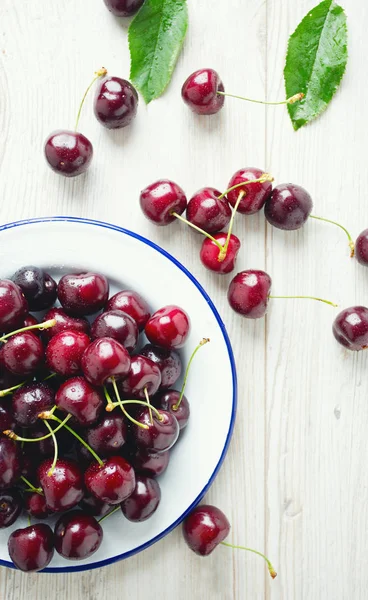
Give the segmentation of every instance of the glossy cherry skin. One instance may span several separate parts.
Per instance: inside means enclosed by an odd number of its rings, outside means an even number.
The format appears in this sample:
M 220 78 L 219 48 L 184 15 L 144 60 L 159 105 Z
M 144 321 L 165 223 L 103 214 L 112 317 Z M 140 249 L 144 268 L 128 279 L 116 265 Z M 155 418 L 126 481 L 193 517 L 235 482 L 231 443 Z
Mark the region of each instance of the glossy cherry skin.
M 38 337 L 30 331 L 17 334 L 8 339 L 2 351 L 5 367 L 11 372 L 16 375 L 23 376 L 27 376 L 31 375 L 40 368 L 44 360 L 44 349 L 42 343 Z
M 19 376 L 17 376 L 9 371 L 5 366 L 4 362 L 3 351 L 5 344 L 1 344 L 0 351 L 0 390 L 4 390 L 14 386 L 23 381 L 23 379 Z
M 83 496 L 83 479 L 81 471 L 77 463 L 73 461 L 64 459 L 58 459 L 54 470 L 50 476 L 49 473 L 52 463 L 52 459 L 47 459 L 41 463 L 38 469 L 38 478 L 44 493 L 47 507 L 51 510 L 56 512 L 70 509 L 80 502 Z
M 336 317 L 333 324 L 333 333 L 336 340 L 342 345 L 350 350 L 357 351 L 368 348 L 368 308 L 361 306 L 354 306 L 343 310 Z
M 131 360 L 128 351 L 118 342 L 115 339 L 106 337 L 107 338 L 100 338 L 91 343 L 85 351 L 82 358 L 82 369 L 85 377 L 92 385 L 101 386 L 113 377 L 119 379 L 126 377 L 130 371 Z
M 19 444 L 8 438 L 0 437 L 0 490 L 6 489 L 12 487 L 18 480 L 21 474 L 21 450 Z
M 57 130 L 50 134 L 45 141 L 44 150 L 45 157 L 47 162 L 53 171 L 66 177 L 74 177 L 82 174 L 87 170 L 91 162 L 93 155 L 93 147 L 90 141 L 83 134 L 68 130 Z
M 272 281 L 269 275 L 263 271 L 259 270 L 247 270 L 239 273 L 234 277 L 229 286 L 228 293 L 228 301 L 233 310 L 238 313 L 247 318 L 255 319 L 263 317 L 266 313 Z
M 165 411 L 171 412 L 175 417 L 178 422 L 180 430 L 184 429 L 188 422 L 190 415 L 190 409 L 189 402 L 184 394 L 182 398 L 179 406 L 177 409 L 176 407 L 180 397 L 180 392 L 175 390 L 162 390 L 156 395 L 152 401 L 155 407 Z
M 161 498 L 161 491 L 158 482 L 154 479 L 147 477 L 148 476 L 137 475 L 135 488 L 131 495 L 121 504 L 121 509 L 125 517 L 129 520 L 135 522 L 141 522 L 146 520 L 152 516 L 157 509 Z
M 135 442 L 139 448 L 148 450 L 152 452 L 164 452 L 168 450 L 174 445 L 178 438 L 179 434 L 179 426 L 177 421 L 173 414 L 167 411 L 159 410 L 160 416 L 160 421 L 157 414 L 152 411 L 152 423 L 148 408 L 143 408 L 138 414 L 136 418 L 137 421 L 147 426 L 146 430 L 134 424 L 131 427 L 131 433 Z
M 224 92 L 224 86 L 218 73 L 214 69 L 207 68 L 201 69 L 191 74 L 184 83 L 182 87 L 181 94 L 184 101 L 194 113 L 201 115 L 211 115 L 217 113 L 224 106 L 225 97 L 217 93 Z
M 220 274 L 226 274 L 230 272 L 234 269 L 236 260 L 241 244 L 239 238 L 231 233 L 225 258 L 221 261 L 219 260 L 220 250 L 215 242 L 206 237 L 204 240 L 200 252 L 200 260 L 205 267 L 210 270 Z M 223 247 L 227 238 L 227 233 L 219 233 L 213 236 Z
M 123 414 L 118 412 L 115 409 L 115 412 L 104 415 L 99 423 L 93 427 L 89 428 L 86 435 L 86 441 L 97 454 L 103 456 L 107 456 L 115 454 L 123 447 L 127 439 L 127 426 Z
M 104 460 L 103 467 L 94 461 L 85 472 L 85 484 L 88 491 L 99 499 L 110 504 L 119 504 L 134 492 L 135 484 L 135 475 L 134 470 L 128 462 L 123 458 L 119 456 L 113 456 Z
M 25 510 L 33 517 L 40 520 L 48 518 L 50 514 L 50 512 L 46 504 L 45 496 L 35 492 L 33 493 L 25 493 L 24 500 Z
M 127 377 L 120 383 L 120 388 L 126 396 L 130 396 L 130 398 L 138 398 L 143 399 L 145 398 L 145 394 L 144 390 L 146 389 L 149 396 L 155 395 L 161 384 L 161 371 L 157 364 L 145 356 L 138 355 L 132 357 L 130 370 Z
M 157 364 L 161 372 L 161 382 L 160 387 L 166 389 L 174 385 L 181 375 L 182 368 L 182 364 L 180 356 L 175 350 L 164 348 L 150 344 L 147 344 L 141 349 L 140 354 L 148 358 L 152 361 Z
M 39 268 L 34 266 L 26 266 L 21 268 L 13 275 L 12 279 L 21 289 L 28 303 L 29 310 L 34 311 L 38 311 L 46 309 L 52 306 L 56 300 L 57 292 L 57 283 L 51 278 L 52 277 Z
M 357 260 L 360 264 L 364 266 L 368 266 L 368 229 L 366 229 L 360 233 L 355 243 L 355 256 Z
M 60 280 L 58 286 L 58 298 L 65 311 L 73 316 L 81 316 L 90 315 L 103 308 L 107 301 L 109 290 L 109 285 L 105 276 L 101 274 L 89 272 L 73 274 L 64 275 Z
M 211 187 L 205 187 L 198 191 L 189 201 L 186 211 L 186 217 L 188 221 L 200 228 L 209 233 L 214 233 L 219 232 L 227 226 L 230 220 L 232 212 L 228 203 L 226 197 L 219 199 L 221 192 Z
M 223 512 L 214 506 L 210 505 L 200 505 L 193 510 L 183 523 L 183 536 L 190 549 L 200 556 L 208 556 L 216 547 L 220 543 L 228 536 L 230 529 L 230 524 Z
M 25 318 L 28 311 L 28 307 L 27 302 L 21 290 L 13 281 L 7 280 L 0 280 L 0 331 L 6 333 L 15 329 L 22 323 L 22 319 Z
M 164 226 L 173 222 L 176 218 L 172 213 L 182 214 L 186 210 L 187 204 L 187 200 L 183 190 L 175 183 L 169 180 L 162 179 L 146 187 L 140 194 L 140 206 L 145 216 L 151 221 L 160 226 Z
M 228 202 L 234 207 L 241 191 L 245 193 L 238 207 L 237 212 L 249 215 L 254 214 L 262 209 L 272 190 L 272 182 L 258 182 L 241 186 L 227 193 Z M 238 184 L 248 181 L 260 178 L 265 172 L 257 168 L 247 167 L 236 172 L 231 179 L 228 185 L 228 189 Z
M 46 382 L 41 382 L 39 383 L 34 383 L 26 384 L 14 392 L 12 399 L 12 409 L 15 421 L 20 427 L 31 427 L 38 422 L 38 416 L 41 412 L 49 410 L 53 407 L 55 394 L 51 387 Z
M 54 307 L 49 310 L 44 317 L 43 321 L 54 319 L 56 320 L 56 324 L 52 327 L 44 330 L 43 335 L 44 338 L 49 341 L 53 337 L 63 331 L 75 331 L 84 333 L 88 335 L 90 331 L 90 327 L 89 322 L 85 319 L 72 317 L 66 314 L 62 308 Z
M 133 352 L 137 344 L 139 332 L 137 324 L 133 318 L 120 310 L 112 310 L 103 313 L 97 317 L 92 325 L 91 332 L 92 339 L 107 337 L 114 338 L 124 346 L 130 354 Z
M 22 498 L 18 490 L 14 489 L 9 489 L 0 492 L 0 529 L 8 527 L 12 525 L 16 521 L 18 517 L 21 512 L 23 503 Z
M 125 127 L 130 124 L 135 117 L 137 112 L 138 100 L 138 95 L 136 90 L 130 82 L 121 78 L 109 76 L 102 80 L 97 90 L 94 103 L 94 113 L 98 121 L 104 126 L 109 129 L 117 129 Z
M 55 397 L 55 403 L 62 412 L 71 413 L 81 426 L 85 427 L 89 427 L 97 421 L 101 413 L 105 403 L 103 394 L 82 377 L 74 377 L 63 383 L 58 390 Z
M 97 551 L 102 542 L 103 536 L 103 532 L 102 528 L 98 522 L 93 516 L 84 514 L 80 511 L 74 510 L 60 517 L 55 526 L 54 532 L 55 548 L 57 552 L 67 559 L 84 559 L 90 556 Z
M 109 299 L 106 308 L 107 311 L 120 310 L 132 317 L 138 326 L 139 331 L 143 330 L 150 316 L 150 309 L 147 303 L 137 292 L 130 290 L 125 290 L 117 293 Z
M 186 341 L 190 331 L 190 320 L 188 314 L 181 308 L 175 305 L 168 305 L 155 312 L 150 318 L 146 324 L 145 328 L 145 332 L 148 339 L 152 344 L 164 347 L 169 349 L 182 347 Z
M 22 529 L 18 529 L 11 534 L 8 541 L 8 551 L 11 559 L 17 568 L 25 572 L 35 572 L 44 569 L 50 562 L 54 553 L 54 536 L 51 529 L 48 525 L 40 523 Z
M 312 198 L 304 188 L 298 185 L 287 183 L 289 184 L 281 184 L 275 187 L 266 202 L 264 210 L 265 216 L 268 222 L 275 227 L 284 230 L 296 230 L 302 227 L 306 222 L 312 210 L 313 206 Z
M 82 356 L 84 352 L 90 344 L 90 338 L 85 333 L 72 331 L 64 331 L 52 337 L 46 348 L 46 360 L 48 368 L 52 371 L 63 376 L 72 376 L 80 373 Z
M 104 0 L 105 3 L 110 12 L 116 16 L 121 17 L 128 17 L 134 15 L 139 9 L 143 5 L 144 0 Z
M 170 458 L 170 453 L 169 451 L 158 453 L 149 451 L 142 449 L 137 449 L 130 454 L 129 460 L 137 473 L 151 477 L 157 477 L 164 473 L 168 466 Z
M 100 500 L 91 494 L 85 494 L 81 501 L 79 505 L 84 513 L 90 515 L 95 516 L 102 517 L 112 510 L 112 506 L 109 504 Z
M 11 408 L 11 404 L 7 398 L 3 398 L 5 399 L 0 400 L 0 432 L 3 432 L 5 430 L 13 430 L 15 426 L 15 423 Z

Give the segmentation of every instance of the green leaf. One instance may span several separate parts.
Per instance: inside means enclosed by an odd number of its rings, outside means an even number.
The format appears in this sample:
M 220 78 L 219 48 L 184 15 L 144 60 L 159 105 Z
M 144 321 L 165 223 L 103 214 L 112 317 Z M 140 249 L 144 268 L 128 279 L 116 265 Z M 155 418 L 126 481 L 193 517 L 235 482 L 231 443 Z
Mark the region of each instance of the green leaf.
M 327 107 L 338 87 L 345 71 L 348 56 L 347 49 L 347 28 L 345 10 L 332 0 L 324 0 L 307 14 L 290 37 L 289 42 L 284 73 L 287 98 L 299 92 L 305 93 L 304 100 L 287 106 L 295 131 L 322 113 Z
M 146 0 L 129 27 L 129 42 L 131 61 L 130 79 L 141 93 L 147 103 L 161 95 L 169 83 L 184 40 L 188 23 L 188 14 L 186 0 Z

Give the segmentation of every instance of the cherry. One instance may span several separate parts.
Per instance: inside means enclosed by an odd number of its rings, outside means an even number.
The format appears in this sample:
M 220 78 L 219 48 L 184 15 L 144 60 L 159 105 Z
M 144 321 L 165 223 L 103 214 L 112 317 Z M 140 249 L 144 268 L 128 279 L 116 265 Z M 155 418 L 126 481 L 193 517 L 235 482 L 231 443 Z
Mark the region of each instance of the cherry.
M 211 187 L 205 187 L 198 191 L 189 201 L 186 211 L 186 217 L 189 222 L 208 233 L 217 233 L 227 226 L 230 220 L 232 212 L 226 198 L 222 196 L 221 192 Z
M 162 179 L 150 185 L 143 190 L 140 195 L 140 205 L 143 212 L 146 217 L 157 225 L 162 226 L 168 225 L 176 219 L 176 214 L 181 215 L 185 210 L 187 206 L 187 200 L 184 191 L 175 183 L 166 179 Z
M 137 112 L 138 100 L 138 95 L 136 90 L 129 81 L 116 77 L 109 76 L 102 81 L 96 93 L 94 104 L 94 113 L 98 121 L 104 126 L 109 129 L 116 129 L 125 127 L 130 124 L 135 117 Z
M 159 366 L 145 356 L 138 355 L 132 357 L 130 370 L 127 377 L 121 382 L 120 387 L 123 393 L 126 395 L 136 398 L 144 399 L 147 395 L 154 395 L 160 387 L 161 381 L 161 372 Z
M 272 191 L 272 177 L 268 176 L 261 170 L 257 168 L 247 167 L 236 172 L 231 179 L 228 186 L 229 190 L 227 194 L 228 201 L 234 208 L 239 199 L 239 193 L 243 191 L 243 195 L 237 207 L 237 211 L 242 214 L 252 215 L 261 210 Z M 243 185 L 246 182 L 250 182 L 255 179 L 261 179 L 264 175 L 264 181 L 260 181 Z
M 131 360 L 127 350 L 119 342 L 112 338 L 107 337 L 100 338 L 91 343 L 85 351 L 82 358 L 82 370 L 87 380 L 93 385 L 101 386 L 112 377 L 117 378 L 123 378 L 127 376 L 130 370 Z
M 51 459 L 47 459 L 40 464 L 38 471 L 38 478 L 45 497 L 47 508 L 55 512 L 70 509 L 80 502 L 83 496 L 83 478 L 78 464 L 73 461 L 64 459 L 58 459 L 53 469 Z
M 201 69 L 191 74 L 183 84 L 181 94 L 184 101 L 194 113 L 201 115 L 211 115 L 217 113 L 223 107 L 225 99 L 224 96 L 218 94 L 218 92 L 224 92 L 224 86 L 220 77 L 216 71 L 207 67 L 206 69 Z
M 0 389 L 2 393 L 4 389 L 7 390 L 20 383 L 21 383 L 21 378 L 15 375 L 7 370 L 4 363 L 3 350 L 5 345 L 0 346 Z M 0 397 L 4 394 L 0 393 Z
M 230 524 L 223 512 L 214 506 L 210 505 L 200 505 L 193 510 L 183 523 L 183 532 L 184 538 L 190 549 L 200 556 L 208 556 L 228 535 L 230 531 Z
M 158 482 L 154 479 L 147 477 L 148 476 L 137 475 L 135 488 L 131 495 L 121 504 L 121 509 L 124 515 L 129 521 L 138 522 L 144 521 L 151 517 L 157 509 L 161 498 L 161 491 Z
M 174 445 L 178 438 L 179 432 L 179 426 L 177 421 L 172 413 L 162 410 L 158 410 L 159 416 L 152 412 L 152 418 L 149 408 L 145 408 L 138 412 L 137 419 L 138 423 L 145 425 L 145 429 L 135 424 L 131 424 L 131 431 L 134 441 L 140 448 L 155 452 L 164 452 L 168 450 Z
M 103 313 L 96 318 L 91 329 L 91 335 L 92 339 L 95 339 L 103 337 L 108 337 L 116 339 L 119 342 L 127 349 L 129 353 L 133 352 L 137 344 L 139 332 L 137 324 L 133 318 L 120 310 L 112 310 Z
M 12 525 L 17 519 L 21 512 L 22 508 L 22 498 L 19 492 L 15 489 L 9 489 L 0 492 L 0 529 L 8 527 Z
M 208 269 L 221 274 L 225 274 L 230 272 L 234 269 L 236 260 L 241 244 L 239 238 L 232 233 L 228 239 L 227 233 L 218 233 L 213 236 L 217 243 L 208 238 L 203 241 L 200 253 L 200 259 L 203 265 Z M 225 257 L 221 260 L 224 245 L 227 241 L 229 239 L 226 251 Z
M 160 387 L 166 389 L 174 385 L 181 375 L 182 365 L 180 357 L 178 353 L 171 349 L 163 348 L 150 344 L 146 344 L 140 351 L 141 356 L 147 357 L 152 361 L 157 364 L 161 372 L 161 382 Z
M 233 310 L 246 317 L 255 319 L 263 317 L 266 313 L 272 281 L 269 275 L 263 271 L 257 270 L 247 270 L 239 273 L 234 277 L 230 284 L 228 292 L 228 301 Z
M 158 453 L 136 448 L 130 455 L 130 461 L 137 473 L 151 477 L 156 477 L 164 473 L 169 465 L 170 453 L 169 451 Z
M 21 452 L 19 446 L 12 440 L 4 437 L 0 437 L 0 490 L 12 487 L 18 480 L 21 474 Z
M 148 339 L 151 343 L 169 349 L 182 347 L 185 343 L 190 331 L 190 322 L 189 317 L 185 311 L 176 305 L 169 305 L 160 309 L 153 314 L 147 322 L 145 328 L 145 332 Z
M 81 133 L 68 130 L 56 130 L 49 135 L 46 139 L 44 147 L 44 152 L 46 160 L 53 171 L 66 177 L 74 177 L 82 174 L 87 170 L 92 160 L 93 154 L 93 146 L 89 139 Z
M 8 332 L 19 326 L 25 316 L 26 316 L 28 307 L 27 302 L 20 288 L 13 282 L 9 280 L 0 280 L 0 331 L 4 332 Z
M 44 358 L 44 351 L 42 343 L 36 335 L 29 331 L 16 334 L 9 339 L 2 350 L 3 358 L 5 366 L 11 373 L 21 376 L 29 376 L 39 369 L 43 362 Z
M 366 229 L 360 233 L 356 241 L 355 246 L 355 256 L 357 260 L 360 264 L 364 266 L 368 266 L 368 229 Z
M 180 400 L 181 392 L 174 390 L 161 390 L 154 398 L 152 402 L 156 408 L 166 411 L 171 412 L 175 417 L 178 422 L 180 430 L 185 428 L 189 419 L 190 411 L 189 403 L 185 395 L 183 395 Z
M 90 327 L 89 323 L 86 319 L 71 317 L 64 312 L 62 308 L 53 307 L 49 310 L 42 321 L 52 320 L 56 320 L 56 324 L 52 327 L 44 330 L 43 335 L 48 342 L 53 337 L 63 331 L 70 331 L 81 332 L 87 334 L 90 332 Z
M 24 502 L 26 511 L 35 518 L 40 520 L 48 518 L 50 514 L 50 512 L 46 504 L 45 496 L 39 493 L 35 492 L 26 493 Z
M 54 393 L 51 387 L 47 383 L 41 382 L 43 383 L 34 383 L 26 384 L 17 390 L 15 392 L 12 399 L 12 410 L 16 423 L 22 427 L 31 427 L 38 422 L 38 415 L 42 412 L 51 409 L 54 404 Z
M 89 427 L 97 421 L 100 415 L 104 405 L 104 398 L 100 391 L 95 388 L 82 377 L 76 377 L 69 379 L 60 386 L 55 397 L 55 404 L 64 412 L 71 414 L 81 426 L 85 426 Z
M 115 454 L 125 445 L 127 438 L 127 426 L 123 415 L 118 413 L 112 413 L 114 414 L 104 415 L 101 421 L 96 425 L 88 429 L 86 436 L 89 446 L 99 454 L 106 456 Z
M 15 423 L 9 402 L 5 401 L 0 401 L 0 432 L 3 432 L 5 430 L 11 430 L 15 428 Z
M 368 308 L 361 306 L 355 306 L 343 310 L 336 317 L 333 324 L 333 333 L 336 340 L 345 347 L 351 350 L 358 351 L 368 348 Z
M 119 504 L 134 492 L 135 484 L 135 476 L 134 471 L 130 464 L 123 458 L 119 456 L 113 456 L 104 460 L 102 465 L 94 462 L 89 466 L 85 473 L 85 484 L 88 491 L 99 499 L 110 504 Z
M 301 228 L 306 222 L 312 210 L 313 206 L 312 198 L 306 190 L 300 186 L 288 183 L 290 184 L 281 184 L 275 187 L 266 202 L 264 208 L 265 216 L 268 222 L 275 227 L 284 230 L 295 230 Z
M 102 517 L 111 511 L 111 505 L 98 499 L 94 495 L 90 494 L 85 494 L 81 501 L 79 505 L 84 513 L 89 515 Z
M 84 559 L 96 552 L 102 543 L 103 531 L 101 526 L 93 516 L 83 514 L 82 512 L 74 510 L 60 517 L 55 526 L 54 534 L 55 536 L 55 548 L 57 552 L 67 559 Z
M 73 316 L 81 316 L 90 315 L 103 308 L 108 299 L 109 287 L 108 281 L 104 275 L 90 272 L 71 274 L 64 275 L 60 280 L 58 286 L 58 298 L 65 311 Z
M 125 290 L 117 293 L 109 299 L 105 309 L 108 311 L 112 311 L 119 310 L 132 317 L 135 321 L 138 327 L 139 331 L 143 330 L 150 316 L 150 309 L 147 303 L 137 292 L 129 290 Z
M 144 0 L 104 0 L 105 3 L 110 12 L 112 12 L 115 16 L 122 17 L 128 17 L 134 15 L 139 9 L 143 5 Z
M 51 528 L 45 524 L 36 524 L 22 529 L 18 529 L 11 534 L 8 541 L 8 549 L 10 558 L 18 569 L 26 572 L 39 571 L 45 568 L 50 562 L 53 556 L 54 550 L 54 537 Z
M 38 311 L 46 309 L 53 305 L 56 299 L 57 291 L 57 285 L 50 275 L 46 273 L 40 268 L 33 266 L 25 266 L 16 271 L 12 278 L 13 282 L 17 284 L 21 289 L 28 303 L 29 310 L 34 311 Z
M 90 339 L 85 333 L 72 331 L 63 331 L 52 338 L 48 344 L 46 350 L 46 358 L 47 364 L 50 370 L 62 376 L 72 376 L 78 374 L 81 370 L 81 364 L 82 356 L 84 352 L 90 344 Z

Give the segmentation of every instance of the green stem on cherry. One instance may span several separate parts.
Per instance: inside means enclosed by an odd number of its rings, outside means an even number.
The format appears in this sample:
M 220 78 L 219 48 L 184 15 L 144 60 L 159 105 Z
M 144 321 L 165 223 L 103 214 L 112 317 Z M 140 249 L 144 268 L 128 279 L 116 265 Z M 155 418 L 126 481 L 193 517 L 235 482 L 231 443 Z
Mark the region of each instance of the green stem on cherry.
M 268 298 L 273 299 L 308 299 L 317 301 L 322 302 L 336 308 L 338 305 L 332 302 L 318 297 L 310 296 L 292 295 L 294 296 L 281 296 L 269 295 Z
M 223 96 L 228 96 L 234 98 L 239 99 L 250 102 L 255 103 L 267 105 L 276 105 L 293 104 L 301 100 L 305 97 L 305 94 L 301 92 L 296 94 L 285 100 L 281 101 L 274 102 L 270 101 L 265 101 L 253 99 L 246 97 L 218 91 L 217 94 Z
M 228 248 L 233 227 L 235 216 L 240 203 L 246 193 L 243 189 L 239 194 L 238 198 L 235 205 L 232 210 L 232 214 L 230 219 L 229 224 L 226 240 L 219 254 L 217 260 L 222 263 L 226 257 Z
M 42 380 L 45 381 L 47 381 L 52 378 L 55 377 L 56 377 L 57 374 L 56 373 L 52 373 L 50 374 Z
M 184 376 L 183 384 L 181 390 L 179 398 L 177 403 L 171 407 L 175 411 L 177 411 L 178 410 L 182 400 L 187 382 L 189 371 L 193 360 L 198 350 L 206 344 L 210 342 L 210 338 L 203 338 L 194 350 L 188 362 Z
M 94 84 L 99 78 L 104 76 L 107 74 L 107 70 L 103 67 L 102 68 L 95 72 L 95 76 L 90 84 L 87 88 L 80 104 L 77 116 L 75 127 L 75 132 L 77 132 L 80 117 L 83 105 L 88 93 Z
M 121 407 L 121 405 L 125 405 L 135 404 L 143 406 L 147 408 L 150 407 L 152 411 L 156 414 L 157 419 L 161 421 L 163 419 L 162 418 L 158 409 L 151 404 L 149 404 L 146 402 L 142 400 L 130 399 L 126 400 L 120 400 L 120 402 L 113 402 L 104 409 L 111 413 L 116 407 Z M 137 422 L 136 424 L 138 424 L 142 427 L 141 423 Z M 129 413 L 127 418 L 131 419 Z M 149 426 L 144 426 L 145 429 Z
M 52 464 L 47 474 L 50 478 L 51 477 L 54 471 L 56 464 L 58 456 L 58 444 L 56 436 L 54 431 L 46 419 L 44 422 L 45 426 L 49 429 L 51 437 L 52 437 L 54 446 L 54 455 Z
M 242 546 L 234 545 L 230 543 L 222 541 L 221 544 L 228 547 L 235 549 L 239 549 L 251 552 L 261 557 L 266 561 L 268 568 L 270 574 L 273 579 L 276 578 L 277 574 L 272 564 L 268 558 L 265 555 L 258 551 L 251 548 L 246 547 Z
M 229 188 L 218 197 L 218 199 L 222 199 L 223 198 L 230 192 L 241 187 L 252 184 L 257 183 L 273 182 L 274 180 L 273 176 L 271 174 L 267 173 L 263 173 L 259 178 L 249 180 L 241 182 Z M 245 193 L 246 195 L 246 190 Z
M 22 387 L 26 382 L 23 382 L 19 384 L 9 388 L 2 390 L 0 390 L 0 398 L 10 394 L 14 391 Z
M 31 516 L 28 512 L 28 519 L 27 517 L 28 522 L 28 526 L 31 526 Z
M 17 330 L 11 332 L 0 337 L 0 342 L 4 342 L 10 337 L 16 334 L 21 333 L 28 331 L 37 329 L 41 331 L 52 327 L 56 325 L 57 322 L 56 319 L 50 319 L 50 320 L 40 323 L 21 328 Z
M 203 235 L 209 239 L 217 245 L 220 251 L 222 251 L 223 247 L 214 237 L 204 230 L 190 222 L 184 217 L 176 212 L 172 212 L 171 215 L 175 217 L 195 230 Z
M 124 401 L 121 400 L 119 392 L 117 386 L 116 381 L 114 377 L 112 377 L 112 383 L 117 400 L 117 403 L 120 407 L 123 413 L 126 417 L 128 419 L 133 423 L 138 426 L 144 429 L 149 429 L 148 425 L 141 423 L 133 418 L 126 410 L 124 405 Z M 112 409 L 112 405 L 107 405 L 106 409 L 109 413 Z
M 146 386 L 144 389 L 144 394 L 147 402 L 150 418 L 151 425 L 153 425 L 153 420 L 152 409 L 148 392 Z
M 335 221 L 325 218 L 314 215 L 309 215 L 310 217 L 311 218 L 329 223 L 335 225 L 341 229 L 345 232 L 348 238 L 348 244 L 350 248 L 350 257 L 353 258 L 355 253 L 355 244 L 350 234 L 346 228 L 339 223 Z
M 11 439 L 15 441 L 24 442 L 37 442 L 42 441 L 51 437 L 52 437 L 51 433 L 45 434 L 44 436 L 37 438 L 26 438 L 19 436 L 11 430 L 6 430 L 2 432 L 2 433 Z M 62 428 L 72 416 L 71 414 L 68 414 L 64 420 L 60 421 L 60 424 L 53 430 L 54 434 Z M 46 413 L 52 416 L 54 411 L 56 407 L 55 407 Z M 39 418 L 41 415 L 46 414 L 44 413 L 40 413 Z
M 103 520 L 107 518 L 116 512 L 120 510 L 121 510 L 120 505 L 119 505 L 98 520 L 99 525 Z
M 28 485 L 29 489 L 24 490 L 26 491 L 37 493 L 40 495 L 44 495 L 43 494 L 42 488 L 37 488 L 27 479 L 22 475 L 21 476 L 22 481 Z
M 113 410 L 113 408 L 112 405 L 114 404 L 112 399 L 110 395 L 106 386 L 104 386 L 104 392 L 107 403 L 106 410 L 109 412 Z M 112 407 L 112 408 L 108 408 L 111 407 Z

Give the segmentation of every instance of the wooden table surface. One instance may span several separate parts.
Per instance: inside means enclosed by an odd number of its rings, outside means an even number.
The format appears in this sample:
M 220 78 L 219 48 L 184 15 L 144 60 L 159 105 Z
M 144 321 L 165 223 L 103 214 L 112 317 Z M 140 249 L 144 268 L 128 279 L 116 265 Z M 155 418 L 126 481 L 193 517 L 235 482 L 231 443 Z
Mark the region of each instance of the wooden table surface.
M 46 166 L 42 152 L 43 140 L 52 129 L 73 126 L 79 100 L 94 71 L 103 64 L 112 74 L 129 77 L 127 26 L 112 17 L 100 0 L 23 1 L 0 0 L 0 222 L 54 214 L 86 216 L 123 225 L 151 238 L 181 260 L 202 283 L 215 302 L 227 326 L 237 360 L 239 383 L 239 406 L 234 435 L 226 461 L 206 499 L 224 509 L 232 524 L 231 541 L 267 551 L 280 575 L 272 582 L 261 558 L 220 547 L 209 559 L 200 559 L 188 550 L 178 529 L 142 554 L 104 569 L 76 574 L 30 576 L 0 568 L 0 600 L 35 600 L 54 597 L 76 600 L 156 599 L 165 600 L 365 600 L 368 596 L 368 513 L 367 490 L 368 354 L 344 351 L 334 340 L 330 329 L 337 310 L 312 301 L 273 300 L 266 320 L 241 320 L 227 305 L 226 292 L 231 275 L 220 277 L 205 271 L 197 258 L 201 239 L 184 226 L 157 229 L 143 218 L 138 205 L 139 191 L 147 184 L 164 176 L 178 182 L 189 196 L 202 186 L 211 185 L 223 190 L 234 171 L 244 166 L 257 166 L 271 172 L 278 183 L 291 181 L 307 188 L 315 201 L 314 213 L 342 222 L 355 236 L 368 225 L 367 186 L 366 58 L 368 51 L 368 4 L 362 0 L 342 0 L 349 19 L 350 58 L 343 85 L 326 113 L 309 127 L 294 133 L 284 107 L 265 107 L 228 99 L 222 112 L 211 118 L 196 118 L 181 102 L 180 89 L 185 77 L 198 68 L 210 66 L 219 70 L 228 91 L 258 98 L 283 99 L 283 66 L 287 37 L 315 2 L 311 0 L 245 0 L 189 2 L 190 30 L 168 93 L 147 107 L 140 101 L 138 116 L 132 127 L 113 133 L 101 128 L 93 116 L 89 97 L 79 127 L 94 142 L 95 156 L 88 175 L 69 180 L 58 177 Z M 270 229 L 262 215 L 237 218 L 236 232 L 243 242 L 237 268 L 262 268 L 272 274 L 274 294 L 315 294 L 335 301 L 342 307 L 368 303 L 368 271 L 350 259 L 345 235 L 335 227 L 313 221 L 296 233 Z M 32 252 L 24 248 L 25 263 Z

